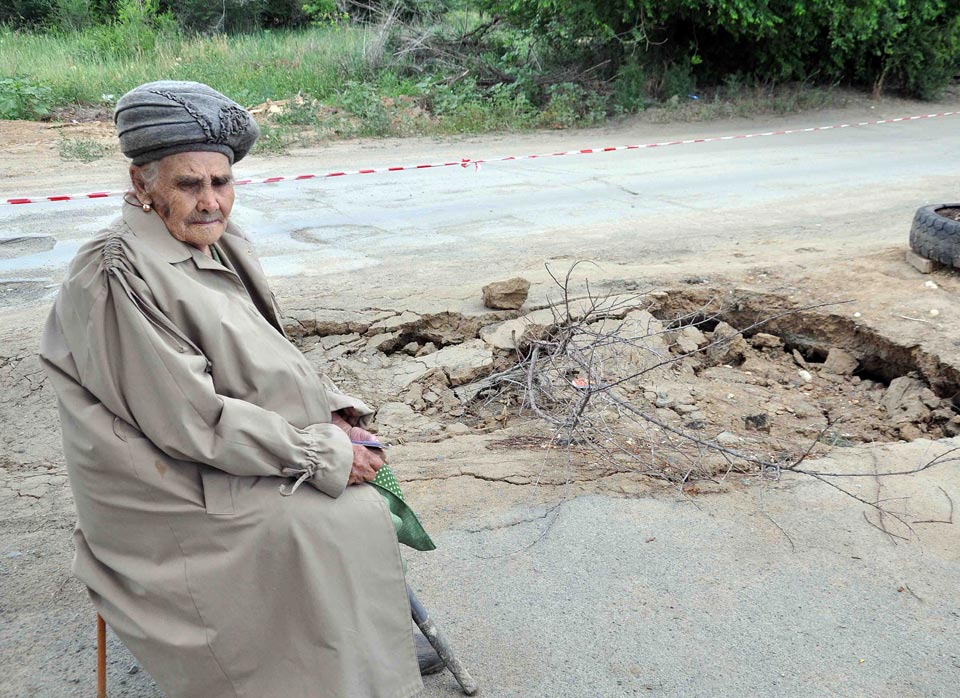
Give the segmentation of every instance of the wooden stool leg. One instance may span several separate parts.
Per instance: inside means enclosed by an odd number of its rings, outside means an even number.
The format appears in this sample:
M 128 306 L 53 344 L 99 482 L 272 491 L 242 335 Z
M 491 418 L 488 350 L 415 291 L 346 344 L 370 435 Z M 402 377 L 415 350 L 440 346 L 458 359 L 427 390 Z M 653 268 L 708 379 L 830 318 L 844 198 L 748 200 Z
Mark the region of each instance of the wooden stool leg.
M 107 698 L 106 677 L 106 627 L 105 622 L 98 612 L 97 617 L 97 698 Z

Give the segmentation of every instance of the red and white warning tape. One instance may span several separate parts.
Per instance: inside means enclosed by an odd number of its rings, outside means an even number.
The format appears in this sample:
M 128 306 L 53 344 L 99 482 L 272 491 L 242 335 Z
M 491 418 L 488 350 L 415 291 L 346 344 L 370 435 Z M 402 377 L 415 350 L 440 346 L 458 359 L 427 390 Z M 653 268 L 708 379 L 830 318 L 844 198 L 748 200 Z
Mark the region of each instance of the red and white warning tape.
M 262 178 L 236 180 L 235 185 L 267 184 L 357 175 L 372 174 L 450 167 L 477 168 L 482 164 L 567 156 L 593 154 L 671 146 L 695 144 L 785 135 L 904 122 L 960 115 L 960 110 L 938 113 L 862 122 L 724 136 L 719 136 L 631 145 L 588 148 L 548 153 L 478 159 L 463 158 L 457 161 L 412 165 L 375 167 L 349 171 L 337 171 L 320 174 L 287 175 Z M 123 195 L 125 191 L 111 191 L 49 196 L 30 196 L 0 199 L 0 206 L 105 198 Z

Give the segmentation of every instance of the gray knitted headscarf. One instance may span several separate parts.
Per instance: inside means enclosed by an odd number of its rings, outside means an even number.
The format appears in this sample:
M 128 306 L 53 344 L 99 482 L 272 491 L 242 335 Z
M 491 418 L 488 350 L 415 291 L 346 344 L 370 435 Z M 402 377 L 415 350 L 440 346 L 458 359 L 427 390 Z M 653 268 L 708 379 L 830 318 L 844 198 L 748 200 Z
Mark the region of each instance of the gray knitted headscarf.
M 125 94 L 117 103 L 114 118 L 122 152 L 137 166 L 177 153 L 197 151 L 222 152 L 233 163 L 239 161 L 249 152 L 259 135 L 259 129 L 255 121 L 243 107 L 205 84 L 183 81 L 158 81 L 139 86 Z

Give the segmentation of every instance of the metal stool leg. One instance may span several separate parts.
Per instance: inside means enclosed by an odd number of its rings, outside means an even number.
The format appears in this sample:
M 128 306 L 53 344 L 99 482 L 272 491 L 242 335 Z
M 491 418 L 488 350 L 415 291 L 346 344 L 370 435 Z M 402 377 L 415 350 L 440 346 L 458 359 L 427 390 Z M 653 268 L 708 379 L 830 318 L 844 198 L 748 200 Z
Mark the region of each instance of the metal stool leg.
M 98 612 L 97 617 L 97 698 L 107 698 L 106 677 L 106 627 L 105 622 Z

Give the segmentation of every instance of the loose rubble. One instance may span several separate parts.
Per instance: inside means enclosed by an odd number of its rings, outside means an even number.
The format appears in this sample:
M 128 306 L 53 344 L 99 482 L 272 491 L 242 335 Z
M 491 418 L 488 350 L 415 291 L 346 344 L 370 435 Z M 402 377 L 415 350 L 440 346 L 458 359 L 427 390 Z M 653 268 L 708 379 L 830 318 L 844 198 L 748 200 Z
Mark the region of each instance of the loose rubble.
M 887 385 L 866 367 L 876 360 L 851 348 L 856 343 L 823 347 L 795 343 L 790 332 L 781 335 L 759 325 L 745 333 L 723 318 L 673 327 L 657 305 L 670 299 L 665 293 L 586 323 L 585 332 L 617 339 L 596 349 L 591 359 L 605 380 L 618 379 L 618 391 L 657 419 L 728 447 L 747 448 L 772 443 L 787 452 L 821 438 L 833 446 L 903 439 L 932 438 L 960 433 L 960 420 L 951 401 L 938 396 L 918 374 L 899 375 Z M 550 336 L 564 316 L 575 320 L 589 311 L 573 305 L 563 312 L 552 307 L 464 316 L 449 313 L 426 317 L 408 312 L 300 313 L 288 324 L 314 365 L 343 387 L 381 405 L 376 419 L 380 429 L 398 438 L 436 440 L 475 431 L 481 432 L 524 423 L 532 415 L 524 406 L 523 377 L 509 373 L 535 342 Z M 585 389 L 590 383 L 582 376 L 569 376 L 569 390 Z
M 484 306 L 493 309 L 507 309 L 512 310 L 519 309 L 526 300 L 530 286 L 530 281 L 520 277 L 516 277 L 505 281 L 494 282 L 482 288 Z

